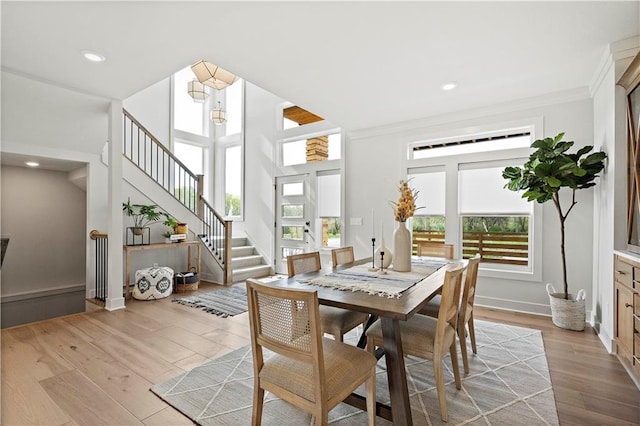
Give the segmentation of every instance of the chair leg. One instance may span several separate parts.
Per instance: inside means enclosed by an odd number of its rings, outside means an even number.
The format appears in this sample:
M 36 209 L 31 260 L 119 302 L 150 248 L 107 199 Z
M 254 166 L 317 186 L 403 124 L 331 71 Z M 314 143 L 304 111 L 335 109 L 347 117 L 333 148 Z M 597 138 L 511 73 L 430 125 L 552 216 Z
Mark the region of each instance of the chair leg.
M 476 342 L 475 335 L 474 324 L 473 313 L 472 311 L 468 322 L 469 333 L 472 347 L 473 354 L 477 354 Z
M 469 366 L 467 353 L 466 340 L 466 330 L 464 324 L 458 326 L 458 334 L 460 342 L 460 346 L 464 369 L 465 374 L 469 374 Z
M 259 381 L 256 378 L 254 381 L 253 406 L 252 413 L 252 425 L 257 426 L 261 425 L 261 421 L 263 409 L 264 393 L 264 389 L 260 387 Z
M 371 376 L 365 383 L 366 396 L 366 400 L 368 419 L 368 426 L 375 426 L 376 414 L 376 376 L 375 372 L 377 368 L 374 366 L 372 371 Z
M 440 405 L 441 417 L 444 422 L 448 422 L 448 417 L 446 396 L 446 392 L 444 382 L 444 374 L 443 359 L 442 354 L 434 354 L 433 361 L 434 375 L 436 383 L 437 393 Z
M 453 341 L 450 347 L 450 354 L 452 363 L 452 367 L 456 385 L 456 387 L 459 391 L 461 388 L 461 381 L 459 369 L 459 365 L 457 356 L 456 345 L 456 340 L 454 335 Z

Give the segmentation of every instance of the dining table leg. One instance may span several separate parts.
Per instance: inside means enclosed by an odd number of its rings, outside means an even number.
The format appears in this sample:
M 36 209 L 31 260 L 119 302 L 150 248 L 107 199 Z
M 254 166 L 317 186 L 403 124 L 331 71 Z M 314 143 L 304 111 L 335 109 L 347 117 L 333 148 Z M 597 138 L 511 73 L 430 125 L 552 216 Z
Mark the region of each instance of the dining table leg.
M 394 426 L 412 425 L 411 409 L 409 399 L 404 359 L 402 348 L 400 328 L 400 321 L 396 319 L 381 317 L 381 323 L 388 381 L 393 422 Z

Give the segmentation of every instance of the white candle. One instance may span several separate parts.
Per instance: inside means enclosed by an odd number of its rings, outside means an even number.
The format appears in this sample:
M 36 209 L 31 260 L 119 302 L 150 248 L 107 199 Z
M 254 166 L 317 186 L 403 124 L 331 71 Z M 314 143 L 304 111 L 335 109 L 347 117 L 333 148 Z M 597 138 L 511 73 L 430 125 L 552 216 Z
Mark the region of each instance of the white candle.
M 371 214 L 372 232 L 372 238 L 375 238 L 375 228 L 374 213 L 374 209 L 371 210 Z

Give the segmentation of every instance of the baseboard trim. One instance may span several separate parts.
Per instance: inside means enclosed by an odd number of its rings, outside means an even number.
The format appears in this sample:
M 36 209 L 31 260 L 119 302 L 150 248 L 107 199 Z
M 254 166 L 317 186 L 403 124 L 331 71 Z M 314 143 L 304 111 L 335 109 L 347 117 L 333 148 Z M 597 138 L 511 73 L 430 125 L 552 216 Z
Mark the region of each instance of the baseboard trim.
M 548 305 L 504 299 L 487 297 L 476 295 L 474 304 L 489 308 L 494 308 L 511 311 L 532 314 L 547 316 L 551 316 L 550 306 Z
M 45 297 L 49 297 L 68 293 L 72 293 L 80 291 L 85 291 L 85 283 L 81 284 L 77 284 L 69 285 L 46 289 L 36 290 L 11 294 L 0 297 L 0 304 L 8 303 Z

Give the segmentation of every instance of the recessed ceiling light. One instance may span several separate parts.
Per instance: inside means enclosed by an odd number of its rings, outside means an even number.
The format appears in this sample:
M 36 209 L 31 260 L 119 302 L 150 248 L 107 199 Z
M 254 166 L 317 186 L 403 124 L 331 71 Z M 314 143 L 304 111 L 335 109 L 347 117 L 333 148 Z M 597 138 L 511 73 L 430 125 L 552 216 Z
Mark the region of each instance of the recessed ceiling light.
M 449 83 L 444 84 L 441 86 L 442 90 L 449 91 L 454 89 L 457 87 L 457 83 L 453 82 L 449 82 Z
M 81 52 L 85 59 L 92 62 L 103 62 L 107 59 L 104 56 L 97 53 L 85 50 Z
M 25 162 L 26 165 L 30 167 L 38 167 L 40 164 L 36 162 L 32 161 L 29 161 Z

